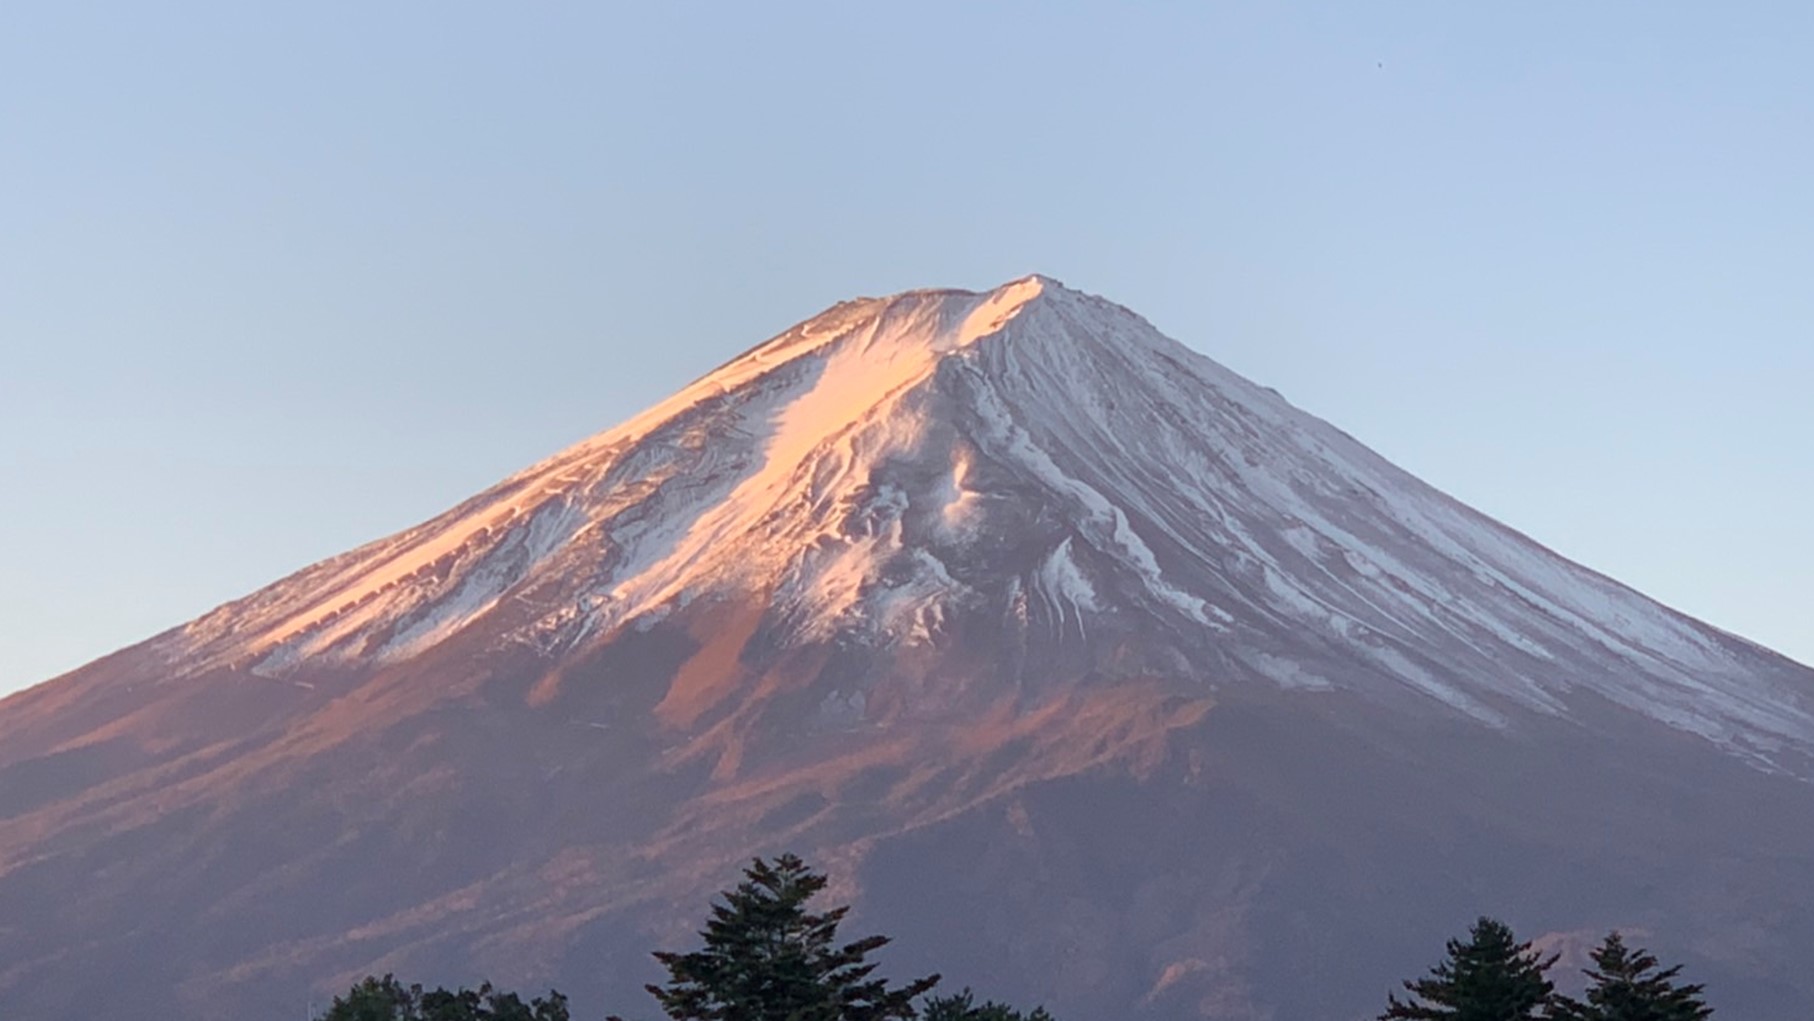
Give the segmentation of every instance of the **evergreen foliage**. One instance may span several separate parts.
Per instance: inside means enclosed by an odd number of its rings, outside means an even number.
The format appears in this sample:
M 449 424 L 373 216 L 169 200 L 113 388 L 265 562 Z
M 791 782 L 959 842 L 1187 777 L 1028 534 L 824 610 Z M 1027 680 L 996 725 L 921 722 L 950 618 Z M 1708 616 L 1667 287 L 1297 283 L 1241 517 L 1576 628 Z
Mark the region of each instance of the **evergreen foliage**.
M 735 888 L 714 900 L 699 950 L 688 953 L 657 951 L 654 956 L 670 974 L 667 984 L 646 986 L 672 1021 L 1055 1021 L 1042 1005 L 1026 1012 L 994 1000 L 978 1003 L 972 990 L 931 997 L 938 974 L 892 988 L 867 957 L 891 941 L 879 934 L 839 945 L 837 931 L 849 910 L 847 905 L 812 914 L 807 905 L 828 883 L 793 854 L 768 860 L 754 859 Z M 1470 928 L 1467 938 L 1447 940 L 1445 957 L 1424 978 L 1402 982 L 1409 997 L 1391 994 L 1379 1021 L 1706 1021 L 1714 1015 L 1699 984 L 1678 983 L 1681 965 L 1664 968 L 1648 949 L 1627 947 L 1621 932 L 1610 932 L 1593 953 L 1584 1000 L 1558 995 L 1546 974 L 1558 961 L 1517 940 L 1507 924 L 1483 915 Z M 388 973 L 382 978 L 368 976 L 335 1001 L 318 1021 L 569 1021 L 568 1001 L 558 991 L 529 1001 L 485 983 L 475 990 L 405 986 Z
M 487 982 L 475 990 L 462 988 L 453 992 L 443 988 L 425 991 L 420 984 L 405 986 L 388 973 L 381 979 L 369 976 L 335 999 L 320 1021 L 569 1021 L 567 999 L 556 991 L 524 1003 L 516 993 L 497 991 Z
M 1404 1001 L 1390 994 L 1388 1007 L 1379 1021 L 1519 1021 L 1550 1017 L 1559 1000 L 1545 974 L 1557 957 L 1544 958 L 1527 943 L 1519 943 L 1508 926 L 1492 918 L 1482 917 L 1471 927 L 1468 941 L 1448 940 L 1446 959 L 1434 967 L 1428 977 L 1402 983 L 1412 996 Z
M 321 1021 L 397 1021 L 410 1017 L 420 991 L 420 986 L 405 987 L 388 973 L 381 979 L 369 975 L 355 985 L 344 996 L 337 996 Z
M 913 1000 L 928 991 L 939 981 L 936 974 L 895 988 L 872 975 L 877 965 L 865 958 L 889 942 L 888 937 L 872 936 L 839 946 L 836 932 L 849 907 L 813 914 L 805 906 L 827 883 L 791 853 L 770 861 L 755 859 L 736 888 L 723 894 L 703 932 L 704 948 L 690 953 L 655 952 L 655 956 L 671 975 L 668 983 L 646 987 L 674 1021 L 880 1021 L 915 1018 Z
M 941 997 L 929 997 L 925 1002 L 920 1015 L 921 1021 L 1054 1021 L 1043 1006 L 1034 1008 L 1031 1012 L 1026 1013 L 992 1000 L 976 1005 L 971 989 L 965 988 L 962 992 Z
M 1590 981 L 1584 1002 L 1569 1001 L 1557 1015 L 1567 1021 L 1703 1021 L 1714 1013 L 1702 997 L 1703 985 L 1675 983 L 1682 966 L 1660 968 L 1658 959 L 1642 948 L 1628 949 L 1621 934 L 1614 930 L 1591 955 L 1596 966 L 1586 971 Z

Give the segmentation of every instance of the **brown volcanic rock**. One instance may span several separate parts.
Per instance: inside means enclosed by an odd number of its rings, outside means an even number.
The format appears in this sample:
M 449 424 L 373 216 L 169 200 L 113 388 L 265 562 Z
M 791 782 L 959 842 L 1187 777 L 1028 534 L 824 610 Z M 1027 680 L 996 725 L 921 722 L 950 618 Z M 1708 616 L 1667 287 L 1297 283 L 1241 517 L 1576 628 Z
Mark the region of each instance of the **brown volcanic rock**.
M 166 634 L 0 703 L 0 999 L 7 1017 L 282 1018 L 366 973 L 563 988 L 589 1013 L 645 1011 L 650 947 L 687 943 L 710 895 L 752 854 L 791 849 L 827 866 L 863 928 L 891 933 L 890 972 L 942 971 L 993 996 L 1050 1003 L 1063 1017 L 1361 1018 L 1482 910 L 1557 940 L 1627 925 L 1691 968 L 1732 1016 L 1781 1016 L 1814 993 L 1814 786 L 1814 672 L 1646 600 L 1431 491 L 1323 423 L 1162 337 L 1127 311 L 1033 277 L 985 294 L 926 292 L 844 304 L 735 360 L 639 418 L 534 467 L 427 524 L 316 566 Z

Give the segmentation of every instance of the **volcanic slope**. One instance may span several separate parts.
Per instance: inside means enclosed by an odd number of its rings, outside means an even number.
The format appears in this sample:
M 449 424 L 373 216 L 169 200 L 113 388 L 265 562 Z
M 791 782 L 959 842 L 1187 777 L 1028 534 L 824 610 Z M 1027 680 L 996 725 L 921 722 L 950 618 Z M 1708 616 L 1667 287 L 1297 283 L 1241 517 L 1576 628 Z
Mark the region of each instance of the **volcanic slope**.
M 751 852 L 791 848 L 827 863 L 866 923 L 900 935 L 894 959 L 1070 1013 L 1237 1018 L 1361 1015 L 1478 911 L 1498 911 L 1561 942 L 1617 924 L 1648 929 L 1760 1009 L 1814 993 L 1797 965 L 1814 956 L 1814 671 L 1670 610 L 1441 495 L 1333 428 L 1168 338 L 1126 309 L 1035 276 L 987 292 L 927 291 L 843 303 L 731 361 L 640 416 L 540 463 L 423 525 L 319 564 L 178 628 L 0 703 L 0 997 L 29 1017 L 132 1010 L 146 1017 L 275 1015 L 368 971 L 560 984 L 614 1011 L 634 1010 L 649 946 L 685 942 L 704 898 Z

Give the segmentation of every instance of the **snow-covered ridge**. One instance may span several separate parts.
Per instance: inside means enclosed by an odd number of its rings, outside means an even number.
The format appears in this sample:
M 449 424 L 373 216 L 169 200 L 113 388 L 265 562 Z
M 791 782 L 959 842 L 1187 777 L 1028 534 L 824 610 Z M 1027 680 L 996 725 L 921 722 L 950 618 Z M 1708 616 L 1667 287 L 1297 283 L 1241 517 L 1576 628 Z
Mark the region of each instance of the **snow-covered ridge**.
M 1021 647 L 1089 663 L 1139 659 L 1143 670 L 1414 698 L 1500 726 L 1522 712 L 1565 716 L 1584 691 L 1770 763 L 1814 748 L 1814 706 L 1807 670 L 1666 609 L 1429 489 L 1334 428 L 1172 340 L 1126 309 L 1035 275 L 987 292 L 923 291 L 843 303 L 732 360 L 635 418 L 541 462 L 426 524 L 306 569 L 159 640 L 166 659 L 190 672 L 232 665 L 275 675 L 313 663 L 408 659 L 473 626 L 551 654 L 711 595 L 759 594 L 791 641 L 938 646 L 959 619 L 1007 621 Z
M 877 403 L 926 377 L 940 358 L 993 333 L 1051 285 L 1035 275 L 983 294 L 935 290 L 841 304 L 716 369 L 645 412 L 531 467 L 431 522 L 309 568 L 242 601 L 224 606 L 184 628 L 185 641 L 168 652 L 184 659 L 201 652 L 209 665 L 255 659 L 266 669 L 327 653 L 397 658 L 420 650 L 495 606 L 504 593 L 568 543 L 616 516 L 640 490 L 658 491 L 675 466 L 748 468 L 761 446 L 761 467 L 721 493 L 707 476 L 690 479 L 712 495 L 715 514 L 683 531 L 639 518 L 614 531 L 611 549 L 643 554 L 610 573 L 618 582 L 605 593 L 618 604 L 635 592 L 666 595 L 706 548 L 733 535 L 826 437 L 867 416 Z M 713 437 L 688 425 L 707 416 L 730 435 Z M 647 438 L 655 449 L 633 449 Z M 481 560 L 491 569 L 472 572 Z

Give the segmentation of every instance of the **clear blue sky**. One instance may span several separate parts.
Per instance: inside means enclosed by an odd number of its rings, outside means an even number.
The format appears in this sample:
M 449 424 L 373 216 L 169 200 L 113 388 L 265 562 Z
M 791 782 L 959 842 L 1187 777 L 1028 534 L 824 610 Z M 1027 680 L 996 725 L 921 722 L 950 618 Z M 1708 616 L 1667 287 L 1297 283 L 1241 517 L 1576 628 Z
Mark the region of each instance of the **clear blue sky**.
M 841 298 L 932 285 L 986 287 L 1037 270 L 1131 306 L 1174 335 L 1346 429 L 1416 473 L 1565 553 L 1706 620 L 1814 662 L 1814 4 L 1411 2 L 1323 3 L 657 4 L 469 3 L 157 4 L 11 3 L 0 8 L 0 691 L 33 683 L 174 624 L 316 559 L 416 522 L 528 463 L 623 418 L 724 358 Z

